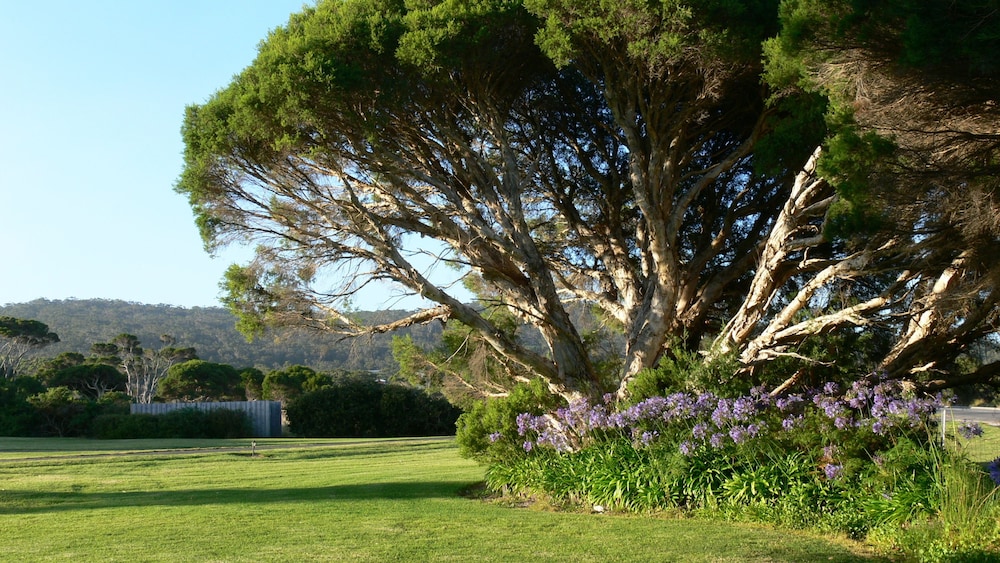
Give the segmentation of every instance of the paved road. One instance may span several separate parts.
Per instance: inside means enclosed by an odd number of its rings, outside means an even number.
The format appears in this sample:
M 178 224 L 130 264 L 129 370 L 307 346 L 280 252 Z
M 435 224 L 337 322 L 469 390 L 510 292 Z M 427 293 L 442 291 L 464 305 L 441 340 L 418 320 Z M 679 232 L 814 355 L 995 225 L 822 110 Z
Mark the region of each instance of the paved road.
M 966 407 L 955 406 L 947 408 L 947 416 L 949 420 L 964 421 L 974 421 L 996 425 L 1000 425 L 1000 409 L 991 407 Z

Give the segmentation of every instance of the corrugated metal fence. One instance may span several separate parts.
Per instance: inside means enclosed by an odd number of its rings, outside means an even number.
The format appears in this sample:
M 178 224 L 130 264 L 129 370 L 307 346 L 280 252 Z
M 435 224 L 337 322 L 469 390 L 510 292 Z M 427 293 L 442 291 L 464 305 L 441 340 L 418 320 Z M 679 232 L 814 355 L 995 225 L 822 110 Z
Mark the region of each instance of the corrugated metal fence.
M 282 416 L 281 402 L 276 401 L 234 401 L 230 402 L 204 402 L 131 404 L 131 414 L 148 414 L 157 415 L 181 409 L 190 408 L 205 411 L 220 409 L 226 409 L 244 412 L 250 418 L 254 437 L 280 437 Z

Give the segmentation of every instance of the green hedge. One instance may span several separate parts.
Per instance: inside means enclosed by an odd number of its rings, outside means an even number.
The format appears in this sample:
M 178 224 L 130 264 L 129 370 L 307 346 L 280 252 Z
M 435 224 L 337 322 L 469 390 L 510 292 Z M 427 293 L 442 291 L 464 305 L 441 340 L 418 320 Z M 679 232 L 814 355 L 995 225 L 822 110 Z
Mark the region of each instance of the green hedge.
M 455 423 L 461 411 L 439 396 L 429 396 L 420 390 L 393 384 L 385 385 L 370 381 L 356 380 L 342 382 L 301 396 L 288 404 L 286 409 L 291 433 L 304 437 L 385 437 L 451 435 L 455 433 Z
M 227 409 L 218 409 L 210 411 L 202 411 L 192 408 L 185 408 L 160 415 L 140 414 L 115 414 L 97 416 L 92 425 L 92 436 L 99 439 L 179 438 L 215 438 L 220 439 L 249 437 L 253 434 L 251 422 L 245 413 Z

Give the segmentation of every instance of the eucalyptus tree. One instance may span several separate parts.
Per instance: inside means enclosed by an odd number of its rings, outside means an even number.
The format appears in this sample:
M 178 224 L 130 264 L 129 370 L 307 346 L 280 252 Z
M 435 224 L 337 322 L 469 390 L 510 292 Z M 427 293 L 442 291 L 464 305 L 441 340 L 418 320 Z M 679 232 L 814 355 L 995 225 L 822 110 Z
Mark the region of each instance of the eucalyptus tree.
M 827 220 L 827 230 L 864 240 L 870 260 L 862 276 L 845 278 L 871 295 L 868 308 L 859 302 L 852 311 L 862 314 L 849 324 L 892 333 L 887 352 L 878 359 L 878 370 L 889 377 L 913 380 L 929 390 L 967 382 L 997 381 L 1000 365 L 994 358 L 972 371 L 961 371 L 959 358 L 984 344 L 995 349 L 1000 322 L 1000 137 L 1000 70 L 995 54 L 1000 47 L 1000 12 L 991 0 L 857 3 L 796 0 L 782 3 L 783 34 L 767 42 L 768 77 L 773 86 L 821 92 L 829 101 L 838 127 L 825 142 L 831 156 L 820 163 L 820 173 L 837 187 L 836 216 Z
M 245 386 L 237 369 L 227 364 L 221 364 L 192 359 L 181 363 L 174 364 L 167 370 L 167 374 L 159 383 L 157 395 L 166 401 L 239 401 L 246 400 Z
M 121 392 L 125 391 L 126 378 L 115 366 L 100 362 L 96 359 L 89 360 L 79 353 L 75 352 L 65 352 L 45 361 L 35 376 L 48 388 L 61 387 L 66 387 L 91 399 L 99 400 L 107 393 L 116 391 Z
M 124 333 L 117 336 L 110 342 L 92 344 L 92 353 L 97 357 L 93 360 L 98 363 L 106 363 L 117 366 L 125 375 L 125 391 L 136 403 L 150 403 L 157 394 L 160 383 L 166 376 L 171 366 L 197 358 L 195 349 L 175 347 L 176 340 L 167 334 L 160 337 L 162 346 L 158 349 L 144 348 L 138 338 L 133 335 Z
M 36 320 L 21 319 L 7 316 L 0 316 L 0 378 L 10 379 L 18 376 L 27 357 L 32 352 L 59 341 L 58 335 L 50 330 L 46 324 Z
M 910 221 L 904 236 L 882 229 L 880 208 L 861 197 L 877 174 L 899 180 L 897 146 L 875 134 L 827 80 L 814 79 L 834 54 L 855 52 L 850 45 L 820 40 L 831 22 L 857 20 L 849 2 L 826 15 L 811 2 L 676 2 L 553 0 L 417 3 L 371 0 L 329 0 L 294 15 L 265 39 L 253 64 L 204 104 L 188 108 L 183 129 L 186 165 L 177 190 L 188 195 L 209 250 L 237 240 L 257 243 L 255 259 L 226 273 L 227 302 L 249 334 L 269 324 L 305 326 L 338 334 L 361 335 L 437 319 L 460 321 L 501 357 L 520 366 L 513 379 L 544 378 L 551 389 L 569 399 L 623 389 L 630 379 L 678 346 L 693 350 L 712 342 L 708 355 L 737 353 L 747 374 L 765 378 L 756 367 L 780 357 L 807 369 L 817 361 L 801 353 L 802 342 L 819 335 L 879 325 L 890 340 L 883 364 L 911 376 L 917 358 L 889 352 L 921 342 L 902 319 L 926 311 L 927 300 L 913 297 L 913 288 L 934 273 L 912 274 L 924 237 L 913 230 L 925 221 Z M 372 280 L 389 280 L 432 304 L 395 323 L 362 327 L 349 315 L 349 297 Z M 582 301 L 624 331 L 623 366 L 611 386 L 599 371 L 568 307 Z M 464 302 L 426 276 L 412 256 L 427 252 L 459 267 L 482 292 L 485 308 Z M 527 348 L 487 312 L 499 306 L 542 334 L 547 350 Z M 967 341 L 987 335 L 996 317 L 987 302 L 983 314 L 960 313 L 974 326 Z M 340 273 L 343 285 L 330 284 L 331 273 Z

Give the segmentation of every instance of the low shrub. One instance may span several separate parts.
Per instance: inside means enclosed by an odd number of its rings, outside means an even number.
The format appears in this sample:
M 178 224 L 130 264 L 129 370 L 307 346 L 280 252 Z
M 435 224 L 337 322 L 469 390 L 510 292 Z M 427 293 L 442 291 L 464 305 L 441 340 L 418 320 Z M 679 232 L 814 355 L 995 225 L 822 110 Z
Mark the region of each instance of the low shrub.
M 519 384 L 512 389 L 507 396 L 493 398 L 476 403 L 469 411 L 458 417 L 456 435 L 461 455 L 489 463 L 513 462 L 521 459 L 525 456 L 524 440 L 518 429 L 518 417 L 524 413 L 540 415 L 561 405 L 560 400 L 550 393 L 544 381 L 539 378 L 528 384 Z
M 110 414 L 97 416 L 92 424 L 92 437 L 99 439 L 125 439 L 160 438 L 161 434 L 159 420 L 156 415 L 144 414 Z

